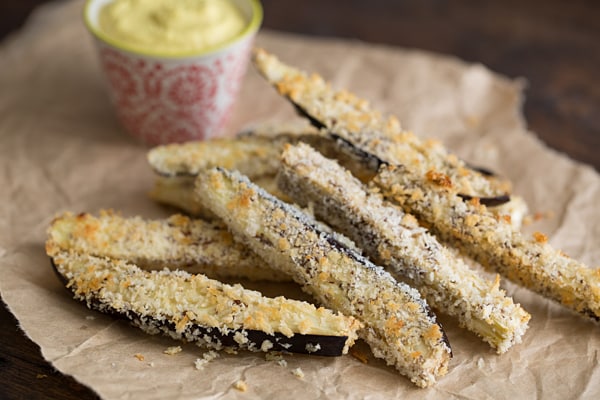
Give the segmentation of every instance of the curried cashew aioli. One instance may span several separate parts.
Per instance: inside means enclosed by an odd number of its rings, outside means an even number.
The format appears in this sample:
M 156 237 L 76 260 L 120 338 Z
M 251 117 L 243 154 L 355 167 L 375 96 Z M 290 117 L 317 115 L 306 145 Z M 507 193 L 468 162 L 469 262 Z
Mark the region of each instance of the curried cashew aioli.
M 241 33 L 248 23 L 240 11 L 230 0 L 115 0 L 107 5 L 101 10 L 99 18 L 99 28 L 108 36 L 117 41 L 122 42 L 140 51 L 173 55 L 192 52 L 198 52 L 217 47 Z

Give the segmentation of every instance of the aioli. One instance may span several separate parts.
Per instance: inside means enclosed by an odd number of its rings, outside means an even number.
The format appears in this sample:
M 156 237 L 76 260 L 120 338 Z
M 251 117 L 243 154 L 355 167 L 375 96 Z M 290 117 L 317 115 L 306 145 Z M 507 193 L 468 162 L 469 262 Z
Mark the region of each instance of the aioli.
M 172 55 L 194 52 L 200 52 L 218 47 L 242 32 L 248 23 L 238 8 L 228 0 L 115 0 L 107 5 L 101 10 L 99 18 L 99 28 L 108 36 L 114 40 L 128 45 L 139 51 Z

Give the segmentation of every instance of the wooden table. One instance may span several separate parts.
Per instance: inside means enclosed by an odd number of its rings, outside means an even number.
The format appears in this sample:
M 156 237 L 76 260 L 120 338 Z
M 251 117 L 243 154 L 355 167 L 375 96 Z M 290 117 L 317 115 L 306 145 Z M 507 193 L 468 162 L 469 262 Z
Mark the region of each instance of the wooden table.
M 384 0 L 361 1 L 357 0 L 336 1 L 330 0 L 262 0 L 265 11 L 264 27 L 312 35 L 343 37 L 407 47 L 414 47 L 454 55 L 468 61 L 483 63 L 493 70 L 512 77 L 525 77 L 529 84 L 526 93 L 525 114 L 531 130 L 550 146 L 591 165 L 600 171 L 600 78 L 600 2 L 551 0 L 545 1 L 455 1 L 429 0 L 414 1 Z M 0 399 L 71 399 L 98 398 L 91 390 L 56 371 L 41 357 L 38 347 L 21 333 L 17 322 L 5 306 L 0 305 Z M 29 0 L 0 5 L 0 36 L 18 28 L 30 10 L 44 0 Z

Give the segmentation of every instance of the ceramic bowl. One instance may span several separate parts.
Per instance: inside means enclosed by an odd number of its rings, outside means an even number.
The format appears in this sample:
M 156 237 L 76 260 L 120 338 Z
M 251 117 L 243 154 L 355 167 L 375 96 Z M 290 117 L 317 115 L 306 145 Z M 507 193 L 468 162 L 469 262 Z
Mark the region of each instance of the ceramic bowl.
M 262 21 L 262 8 L 258 0 L 232 0 L 248 21 L 244 31 L 221 46 L 207 51 L 169 55 L 148 51 L 137 51 L 127 43 L 114 40 L 103 33 L 98 24 L 100 9 L 113 0 L 88 0 L 84 12 L 84 20 L 96 43 L 100 60 L 108 82 L 109 94 L 120 122 L 129 133 L 143 142 L 151 145 L 207 139 L 220 136 L 229 117 L 237 96 L 240 85 L 246 70 L 255 35 Z

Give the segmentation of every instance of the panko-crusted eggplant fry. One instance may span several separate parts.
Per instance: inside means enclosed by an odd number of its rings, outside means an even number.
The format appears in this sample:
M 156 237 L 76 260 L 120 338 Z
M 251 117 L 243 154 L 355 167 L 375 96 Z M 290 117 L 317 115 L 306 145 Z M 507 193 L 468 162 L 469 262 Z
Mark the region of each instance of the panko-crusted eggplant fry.
M 239 285 L 227 285 L 200 275 L 192 275 L 182 271 L 144 271 L 128 261 L 102 258 L 71 252 L 58 252 L 51 257 L 53 266 L 68 289 L 72 291 L 75 299 L 86 303 L 89 308 L 128 319 L 136 326 L 151 334 L 162 333 L 176 339 L 195 342 L 202 346 L 217 349 L 231 347 L 259 351 L 285 351 L 330 356 L 337 356 L 346 353 L 357 337 L 358 321 L 321 307 L 317 308 L 311 304 L 282 297 L 268 298 L 255 291 L 245 289 Z
M 193 193 L 194 178 L 200 170 L 218 166 L 240 171 L 269 192 L 284 200 L 288 199 L 277 189 L 274 179 L 279 167 L 279 156 L 284 144 L 289 142 L 293 143 L 304 141 L 327 153 L 327 149 L 333 149 L 333 142 L 326 136 L 310 130 L 302 131 L 288 128 L 284 125 L 280 134 L 275 134 L 259 129 L 235 138 L 227 138 L 158 146 L 149 151 L 147 157 L 149 163 L 156 173 L 155 183 L 150 195 L 155 201 L 176 207 L 192 215 L 210 219 L 215 218 L 196 202 Z M 288 129 L 294 132 L 288 133 Z
M 423 387 L 429 386 L 447 372 L 451 351 L 444 332 L 426 303 L 415 289 L 397 281 L 387 272 L 338 242 L 329 234 L 321 231 L 312 224 L 309 218 L 296 208 L 278 200 L 237 172 L 231 172 L 221 169 L 211 169 L 198 176 L 196 192 L 203 204 L 222 219 L 237 237 L 273 266 L 288 274 L 319 302 L 325 306 L 355 317 L 365 325 L 358 333 L 370 346 L 375 356 L 384 359 L 417 385 Z
M 156 175 L 153 188 L 150 193 L 151 198 L 159 203 L 174 207 L 192 216 L 211 220 L 216 218 L 198 203 L 194 195 L 194 186 L 195 176 L 166 176 Z M 283 200 L 288 202 L 289 198 L 278 189 L 276 183 L 274 175 L 260 177 L 255 179 L 256 184 L 262 187 L 270 193 Z
M 477 199 L 466 202 L 458 197 L 456 188 L 451 179 L 441 172 L 429 171 L 424 177 L 404 166 L 388 166 L 383 168 L 372 182 L 384 196 L 421 220 L 442 240 L 455 246 L 465 253 L 485 266 L 496 271 L 510 280 L 559 303 L 568 308 L 593 320 L 600 321 L 600 269 L 592 269 L 554 249 L 547 242 L 547 237 L 540 233 L 535 233 L 532 238 L 527 238 L 517 230 L 512 229 L 509 220 L 495 216 L 488 212 L 486 207 L 478 203 Z
M 253 62 L 261 74 L 275 87 L 278 92 L 292 102 L 294 106 L 316 126 L 325 129 L 331 134 L 364 149 L 390 164 L 398 164 L 415 163 L 424 172 L 431 170 L 441 171 L 452 179 L 461 194 L 468 197 L 480 197 L 482 202 L 498 203 L 509 200 L 506 194 L 510 189 L 510 184 L 506 181 L 480 172 L 472 168 L 456 156 L 450 153 L 436 140 L 423 141 L 411 132 L 402 131 L 399 121 L 393 116 L 387 119 L 382 118 L 381 113 L 371 109 L 367 101 L 347 91 L 336 91 L 323 78 L 316 74 L 309 75 L 303 71 L 285 64 L 263 49 L 256 49 L 253 55 Z
M 286 143 L 294 143 L 300 141 L 307 141 L 313 145 L 320 140 L 328 141 L 327 136 L 312 132 L 304 134 L 297 133 L 291 134 L 283 133 L 271 136 L 257 134 L 253 135 L 246 135 L 236 138 L 226 138 L 158 146 L 150 150 L 147 155 L 147 159 L 150 165 L 158 175 L 167 176 L 194 176 L 203 170 L 214 167 L 219 167 L 237 170 L 253 179 L 276 175 L 279 165 L 279 157 L 282 147 Z
M 79 214 L 65 213 L 55 218 L 48 229 L 48 239 L 46 243 L 46 251 L 50 256 L 65 251 L 79 252 L 101 257 L 107 257 L 128 260 L 146 270 L 159 270 L 165 267 L 180 269 L 190 273 L 202 273 L 216 279 L 241 278 L 252 280 L 291 281 L 288 276 L 272 268 L 246 247 L 234 242 L 230 233 L 222 223 L 191 219 L 181 215 L 175 215 L 163 220 L 147 220 L 140 217 L 125 218 L 109 211 L 102 211 L 98 217 L 85 213 Z
M 417 288 L 432 307 L 458 319 L 460 325 L 469 329 L 502 354 L 520 340 L 527 328 L 530 315 L 505 294 L 499 287 L 499 279 L 489 282 L 481 278 L 459 259 L 455 257 L 419 224 L 412 215 L 406 214 L 398 207 L 383 200 L 379 194 L 368 193 L 360 181 L 333 160 L 327 159 L 306 144 L 286 147 L 282 155 L 282 167 L 279 173 L 280 188 L 302 206 L 311 206 L 316 216 L 355 241 L 369 258 L 412 286 Z
M 277 146 L 273 142 L 277 139 L 262 137 L 249 137 L 233 139 L 228 138 L 164 145 L 155 147 L 148 152 L 147 159 L 150 165 L 157 174 L 165 176 L 194 176 L 202 170 L 216 166 L 235 169 L 248 173 L 254 178 L 267 175 L 273 175 L 277 170 L 279 163 L 277 157 L 281 150 L 281 145 Z M 282 143 L 287 142 L 290 136 L 286 135 Z

